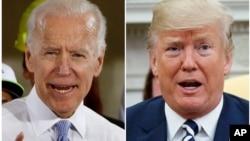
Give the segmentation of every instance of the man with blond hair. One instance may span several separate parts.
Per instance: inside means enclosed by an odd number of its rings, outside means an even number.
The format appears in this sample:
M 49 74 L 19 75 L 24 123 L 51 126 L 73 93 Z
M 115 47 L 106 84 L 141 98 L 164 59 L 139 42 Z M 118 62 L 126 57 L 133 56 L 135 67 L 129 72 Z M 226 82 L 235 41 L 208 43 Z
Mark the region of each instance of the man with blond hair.
M 230 71 L 232 63 L 233 45 L 231 31 L 233 20 L 232 16 L 227 13 L 224 6 L 217 1 L 211 0 L 165 0 L 156 4 L 153 10 L 153 18 L 148 33 L 148 50 L 151 68 L 154 76 L 158 78 L 162 96 L 157 97 L 138 104 L 127 109 L 127 116 L 126 127 L 127 141 L 197 141 L 229 141 L 230 125 L 235 124 L 249 124 L 249 102 L 236 96 L 223 92 L 224 78 Z

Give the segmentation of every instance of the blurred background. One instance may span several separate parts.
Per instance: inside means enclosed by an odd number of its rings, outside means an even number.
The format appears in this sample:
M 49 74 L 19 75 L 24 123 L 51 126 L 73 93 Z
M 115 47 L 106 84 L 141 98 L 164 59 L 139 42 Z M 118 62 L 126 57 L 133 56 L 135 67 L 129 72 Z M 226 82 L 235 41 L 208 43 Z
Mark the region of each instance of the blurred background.
M 124 72 L 125 68 L 124 64 L 124 49 L 124 33 L 124 0 L 89 0 L 98 5 L 101 10 L 106 18 L 107 22 L 107 48 L 105 60 L 102 73 L 99 79 L 99 85 L 102 103 L 103 103 L 103 111 L 105 115 L 115 118 L 118 118 L 122 95 L 124 88 L 125 83 L 124 76 Z M 2 61 L 7 64 L 11 66 L 15 71 L 18 82 L 24 86 L 25 90 L 25 96 L 30 92 L 31 86 L 29 81 L 24 79 L 23 74 L 22 63 L 23 53 L 15 48 L 15 41 L 17 38 L 19 30 L 19 25 L 23 14 L 26 9 L 33 0 L 3 0 L 2 3 Z
M 126 0 L 126 105 L 127 107 L 135 104 L 143 100 L 143 90 L 147 74 L 149 70 L 149 60 L 147 52 L 146 35 L 148 27 L 152 17 L 152 10 L 154 3 L 161 0 Z M 228 7 L 229 7 L 233 16 L 235 21 L 233 25 L 233 39 L 235 47 L 234 57 L 233 64 L 230 75 L 226 78 L 228 79 L 250 73 L 249 72 L 249 0 L 219 0 Z M 242 84 L 240 85 L 245 85 L 244 90 L 246 90 L 244 94 L 248 95 L 248 77 L 246 83 L 246 85 Z

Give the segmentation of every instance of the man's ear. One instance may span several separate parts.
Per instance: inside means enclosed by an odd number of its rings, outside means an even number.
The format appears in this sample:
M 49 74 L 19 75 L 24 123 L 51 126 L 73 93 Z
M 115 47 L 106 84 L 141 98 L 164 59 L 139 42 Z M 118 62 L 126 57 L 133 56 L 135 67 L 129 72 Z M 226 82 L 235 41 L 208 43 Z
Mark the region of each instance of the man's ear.
M 34 72 L 33 59 L 33 57 L 31 53 L 29 48 L 27 47 L 26 46 L 25 53 L 25 61 L 27 68 L 29 72 Z
M 154 51 L 153 50 L 149 50 L 148 53 L 149 53 L 150 65 L 152 71 L 154 75 L 154 76 L 158 77 L 158 73 L 157 66 L 158 65 L 157 62 L 156 56 Z
M 228 52 L 227 51 L 225 58 L 224 71 L 224 75 L 230 74 L 229 73 L 230 71 L 232 66 L 233 58 L 233 51 L 232 50 Z
M 94 74 L 95 77 L 98 77 L 100 74 L 103 66 L 105 53 L 106 50 L 104 48 L 101 52 L 101 53 L 98 57 L 96 61 L 95 69 Z

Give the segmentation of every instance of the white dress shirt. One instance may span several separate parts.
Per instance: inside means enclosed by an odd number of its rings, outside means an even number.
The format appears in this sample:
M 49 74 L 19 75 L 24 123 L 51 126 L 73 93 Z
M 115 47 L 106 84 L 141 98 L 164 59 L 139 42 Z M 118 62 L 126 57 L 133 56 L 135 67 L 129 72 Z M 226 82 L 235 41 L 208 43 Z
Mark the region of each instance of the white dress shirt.
M 219 103 L 216 107 L 216 108 L 212 110 L 212 111 L 205 115 L 196 119 L 191 119 L 193 120 L 199 125 L 200 131 L 195 137 L 195 140 L 200 141 L 213 141 L 213 140 L 215 133 L 217 123 L 222 109 L 223 103 L 223 95 Z M 167 103 L 165 103 L 165 114 L 167 121 L 167 141 L 181 141 L 186 134 L 186 131 L 181 128 L 183 127 L 181 127 L 183 124 L 187 119 L 185 119 L 178 114 L 169 107 Z
M 2 114 L 2 141 L 14 141 L 17 136 L 20 132 L 24 132 L 24 141 L 56 141 L 55 123 L 61 120 L 41 101 L 36 92 L 35 87 L 33 88 L 28 96 L 24 98 L 18 99 L 3 105 Z M 82 104 L 80 105 L 72 116 L 68 120 L 72 122 L 73 128 L 69 129 L 68 134 L 70 141 L 125 141 L 125 131 L 119 127 L 111 123 L 104 118 L 88 108 Z

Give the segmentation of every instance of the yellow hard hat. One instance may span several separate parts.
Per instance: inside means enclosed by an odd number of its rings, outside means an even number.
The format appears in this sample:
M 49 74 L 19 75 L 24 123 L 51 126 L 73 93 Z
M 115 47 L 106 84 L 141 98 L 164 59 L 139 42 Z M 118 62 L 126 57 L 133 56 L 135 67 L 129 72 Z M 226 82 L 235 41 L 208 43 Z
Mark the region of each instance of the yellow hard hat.
M 22 16 L 19 27 L 19 31 L 18 33 L 17 40 L 15 40 L 15 47 L 20 51 L 24 52 L 25 50 L 25 44 L 27 36 L 27 21 L 33 9 L 43 2 L 45 0 L 34 0 L 26 9 Z

